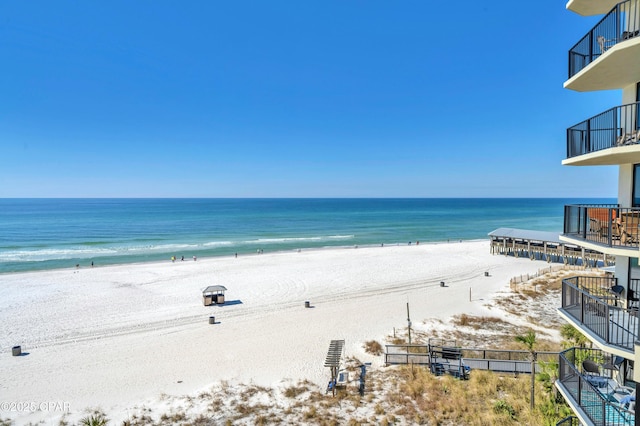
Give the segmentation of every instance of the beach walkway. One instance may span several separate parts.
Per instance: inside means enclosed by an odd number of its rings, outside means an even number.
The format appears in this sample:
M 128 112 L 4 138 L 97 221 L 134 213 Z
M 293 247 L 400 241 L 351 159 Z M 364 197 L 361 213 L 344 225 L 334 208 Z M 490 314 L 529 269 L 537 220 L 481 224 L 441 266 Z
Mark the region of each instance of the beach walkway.
M 556 262 L 573 265 L 604 266 L 611 266 L 615 264 L 615 257 L 596 251 L 587 249 L 560 241 L 559 234 L 551 232 L 508 228 L 498 228 L 488 234 L 490 238 L 490 253 L 518 257 L 527 257 L 533 260 L 545 260 L 549 262 Z

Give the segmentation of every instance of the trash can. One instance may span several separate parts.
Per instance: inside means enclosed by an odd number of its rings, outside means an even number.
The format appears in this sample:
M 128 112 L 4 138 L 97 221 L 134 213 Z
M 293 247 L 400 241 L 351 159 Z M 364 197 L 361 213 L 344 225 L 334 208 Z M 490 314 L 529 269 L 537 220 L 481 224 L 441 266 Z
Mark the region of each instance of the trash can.
M 310 308 L 310 303 L 309 301 L 305 301 L 305 308 Z
M 443 280 L 441 283 L 440 281 L 440 286 L 443 287 L 445 287 L 445 283 Z
M 12 355 L 15 356 L 20 356 L 21 354 L 21 346 L 13 346 L 12 349 Z
M 207 296 L 203 296 L 203 302 L 204 306 L 210 306 L 213 302 L 213 296 L 211 295 L 205 295 Z
M 209 319 L 209 324 L 215 324 L 215 316 L 210 316 Z
M 486 278 L 487 277 L 489 276 L 489 272 L 485 272 L 484 274 Z
M 224 294 L 218 294 L 216 299 L 216 303 L 219 304 L 224 304 L 225 302 L 225 298 Z

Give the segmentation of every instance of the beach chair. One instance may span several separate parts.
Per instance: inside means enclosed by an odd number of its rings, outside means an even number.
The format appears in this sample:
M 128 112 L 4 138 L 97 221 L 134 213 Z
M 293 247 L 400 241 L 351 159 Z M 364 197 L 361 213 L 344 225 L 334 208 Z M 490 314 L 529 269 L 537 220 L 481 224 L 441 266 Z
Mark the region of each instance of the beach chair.
M 608 377 L 601 375 L 600 368 L 598 364 L 591 360 L 587 359 L 583 361 L 582 365 L 584 373 L 583 376 L 590 384 L 597 388 L 607 388 L 609 381 Z

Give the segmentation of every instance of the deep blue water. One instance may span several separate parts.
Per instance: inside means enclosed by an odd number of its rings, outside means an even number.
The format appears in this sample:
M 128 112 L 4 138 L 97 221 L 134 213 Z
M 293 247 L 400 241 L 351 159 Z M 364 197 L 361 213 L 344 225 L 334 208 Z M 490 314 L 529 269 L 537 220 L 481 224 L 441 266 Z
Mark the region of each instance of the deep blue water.
M 266 252 L 337 246 L 369 245 L 456 240 L 484 239 L 494 228 L 505 227 L 561 232 L 564 204 L 582 203 L 615 202 L 610 199 L 474 199 L 0 199 L 0 272 L 22 271 L 87 266 L 93 261 L 96 265 L 166 260 L 173 256 L 198 257 L 254 254 L 259 250 Z

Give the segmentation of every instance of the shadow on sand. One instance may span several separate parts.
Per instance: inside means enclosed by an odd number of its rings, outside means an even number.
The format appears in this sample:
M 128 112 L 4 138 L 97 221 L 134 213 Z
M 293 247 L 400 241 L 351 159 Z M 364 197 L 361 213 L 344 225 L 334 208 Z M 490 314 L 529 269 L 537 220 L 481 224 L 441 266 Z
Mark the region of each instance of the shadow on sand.
M 223 307 L 227 306 L 243 304 L 244 303 L 240 300 L 227 300 L 229 301 L 225 301 L 224 304 L 219 304 L 215 306 Z

